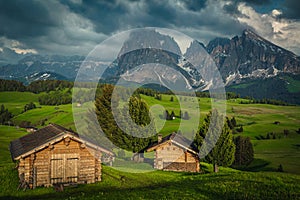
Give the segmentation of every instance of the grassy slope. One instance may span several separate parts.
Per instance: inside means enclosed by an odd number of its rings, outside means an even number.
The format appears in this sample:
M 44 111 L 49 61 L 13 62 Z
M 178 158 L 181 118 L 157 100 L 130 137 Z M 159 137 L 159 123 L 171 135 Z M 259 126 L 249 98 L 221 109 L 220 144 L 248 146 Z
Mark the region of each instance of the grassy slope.
M 25 105 L 31 102 L 33 102 L 38 105 L 38 94 L 36 94 L 28 92 L 0 92 L 0 104 L 4 104 L 5 107 L 11 112 L 15 115 L 17 115 L 21 113 L 24 108 Z
M 242 172 L 227 168 L 220 168 L 220 173 L 217 174 L 207 173 L 212 170 L 212 166 L 202 162 L 202 167 L 204 174 L 165 172 L 157 171 L 145 173 L 131 173 L 121 172 L 105 166 L 103 166 L 103 173 L 102 182 L 94 184 L 83 185 L 73 188 L 66 188 L 63 193 L 56 192 L 51 188 L 38 188 L 34 190 L 21 191 L 17 190 L 18 184 L 17 172 L 14 168 L 15 165 L 10 161 L 9 151 L 1 149 L 0 166 L 0 199 L 222 199 L 244 199 L 248 198 L 255 199 L 262 199 L 267 197 L 271 199 L 277 198 L 282 199 L 295 199 L 300 198 L 300 185 L 299 187 L 300 176 L 288 174 L 271 172 Z M 26 134 L 23 130 L 12 127 L 0 126 L 0 147 L 8 147 L 9 140 L 14 139 Z
M 68 105 L 50 106 L 42 106 L 39 108 L 35 108 L 37 109 L 30 110 L 15 117 L 13 119 L 14 122 L 18 123 L 22 121 L 29 121 L 34 125 L 35 125 L 39 126 L 41 121 L 44 120 L 48 120 L 44 123 L 48 124 L 49 123 L 56 123 L 64 126 L 68 128 L 74 128 L 74 125 L 72 112 L 72 108 L 70 104 L 66 104 Z
M 299 92 L 300 90 L 300 81 L 298 80 L 296 80 L 290 77 L 286 76 L 287 77 L 284 77 L 286 81 L 287 79 L 288 83 L 287 87 L 289 92 L 294 93 Z
M 227 115 L 231 117 L 235 116 L 239 125 L 243 125 L 244 132 L 239 135 L 248 136 L 251 138 L 254 145 L 255 156 L 256 160 L 252 165 L 248 166 L 247 170 L 256 171 L 276 171 L 279 165 L 282 164 L 285 171 L 299 174 L 300 158 L 300 135 L 295 132 L 300 126 L 300 107 L 292 106 L 280 106 L 261 104 L 239 104 L 241 99 L 227 100 Z M 150 106 L 157 104 L 164 106 L 167 110 L 171 111 L 174 110 L 175 114 L 179 113 L 179 105 L 177 101 L 171 102 L 169 95 L 164 95 L 161 101 L 154 99 L 154 98 L 142 95 L 142 98 L 146 100 Z M 181 120 L 177 119 L 172 121 L 167 121 L 165 127 L 160 131 L 165 135 L 177 130 Z M 201 98 L 199 103 L 201 112 L 201 122 L 210 109 L 210 99 L 205 98 Z M 276 133 L 277 139 L 273 140 L 257 140 L 256 136 L 262 135 L 265 136 L 270 132 Z M 284 129 L 288 129 L 290 133 L 287 138 L 284 138 L 283 131 Z M 186 129 L 180 131 L 187 132 L 191 131 L 188 127 L 185 127 Z M 275 121 L 280 121 L 279 125 L 274 124 Z M 161 110 L 154 114 L 156 115 L 161 114 Z M 193 108 L 189 108 L 196 111 L 197 107 Z M 193 117 L 193 111 L 189 114 Z
M 23 129 L 17 129 L 14 127 L 4 126 L 0 125 L 0 163 L 0 167 L 4 166 L 5 165 L 10 162 L 11 162 L 11 159 L 9 149 L 9 142 L 19 137 L 23 136 L 27 132 Z
M 238 124 L 243 125 L 244 131 L 241 135 L 247 136 L 251 137 L 254 147 L 256 161 L 247 169 L 254 171 L 273 171 L 277 169 L 281 163 L 285 171 L 293 173 L 300 173 L 298 169 L 300 165 L 300 152 L 299 148 L 300 140 L 300 136 L 294 132 L 299 128 L 300 120 L 300 108 L 293 106 L 280 106 L 257 104 L 239 104 L 240 99 L 235 100 L 228 100 L 227 105 L 227 115 L 236 117 Z M 12 119 L 16 122 L 24 121 L 30 121 L 35 125 L 39 125 L 41 120 L 47 119 L 46 124 L 50 122 L 59 124 L 75 130 L 72 113 L 72 109 L 70 104 L 66 105 L 54 106 L 44 106 L 21 114 Z M 25 104 L 31 101 L 37 100 L 37 95 L 29 93 L 5 92 L 0 94 L 1 101 L 10 108 L 17 104 Z M 162 95 L 162 100 L 160 101 L 150 97 L 142 95 L 142 98 L 146 100 L 150 107 L 157 104 L 161 105 L 170 112 L 173 110 L 177 116 L 180 110 L 178 101 L 175 97 L 173 102 L 170 101 L 170 95 Z M 160 133 L 166 135 L 178 130 L 180 120 L 178 118 L 172 121 L 167 121 Z M 201 114 L 201 121 L 211 108 L 210 99 L 205 98 L 201 98 L 199 102 Z M 262 135 L 265 136 L 269 132 L 274 132 L 281 138 L 274 140 L 256 140 L 256 136 Z M 157 120 L 158 124 L 163 122 L 159 116 L 164 111 L 158 107 L 153 109 L 154 115 Z M 181 131 L 190 133 L 193 131 L 191 127 L 195 127 L 194 124 L 189 124 L 189 121 L 183 120 L 186 124 Z M 284 128 L 290 130 L 291 134 L 286 138 L 282 137 Z M 193 119 L 194 113 L 198 107 L 193 108 L 189 108 L 189 114 Z M 273 121 L 280 121 L 280 125 L 275 125 Z M 189 103 L 188 98 L 185 102 Z M 78 109 L 84 109 L 84 104 L 83 107 Z
M 199 198 L 210 199 L 231 198 L 244 199 L 248 197 L 259 199 L 267 196 L 271 198 L 292 199 L 300 198 L 299 185 L 300 177 L 296 175 L 268 172 L 241 172 L 221 167 L 221 174 L 188 174 L 156 171 L 148 173 L 136 174 L 121 172 L 104 166 L 103 182 L 75 188 L 69 188 L 63 193 L 56 193 L 50 188 L 42 188 L 32 191 L 16 191 L 18 184 L 17 173 L 13 169 L 15 165 L 11 162 L 8 147 L 9 141 L 25 134 L 24 130 L 11 127 L 0 126 L 0 199 L 16 198 L 45 199 L 55 199 L 59 198 L 70 199 L 96 199 L 100 198 L 107 199 L 151 199 L 156 198 L 163 199 Z M 227 107 L 228 115 L 236 116 L 238 123 L 244 125 L 244 135 L 250 136 L 254 144 L 256 160 L 249 166 L 250 170 L 275 170 L 278 163 L 282 163 L 285 171 L 299 173 L 296 169 L 300 167 L 299 146 L 299 135 L 293 132 L 299 125 L 299 107 L 287 107 L 267 105 L 246 105 L 238 104 L 237 100 L 230 100 Z M 22 114 L 15 117 L 16 121 L 28 120 L 37 123 L 40 119 L 48 118 L 48 122 L 54 122 L 67 127 L 73 127 L 71 105 L 65 105 L 56 110 L 54 106 L 45 106 Z M 24 93 L 11 95 L 10 93 L 0 94 L 1 100 L 9 107 L 14 108 L 14 103 L 22 105 L 37 99 L 36 95 L 30 93 L 28 98 L 21 98 Z M 163 94 L 163 100 L 159 101 L 150 97 L 142 96 L 150 105 L 161 104 L 170 111 L 174 110 L 177 115 L 179 111 L 177 102 L 170 102 L 170 96 Z M 292 131 L 288 137 L 274 140 L 255 140 L 255 136 L 272 131 L 280 133 L 285 127 Z M 167 134 L 177 129 L 180 119 L 167 122 L 166 126 L 162 129 L 162 133 Z M 201 120 L 210 108 L 210 99 L 200 99 Z M 202 169 L 207 172 L 212 170 L 210 165 L 202 163 Z M 272 124 L 275 120 L 280 121 L 280 125 Z M 120 180 L 121 175 L 125 177 L 125 181 Z M 12 96 L 11 100 L 7 96 Z

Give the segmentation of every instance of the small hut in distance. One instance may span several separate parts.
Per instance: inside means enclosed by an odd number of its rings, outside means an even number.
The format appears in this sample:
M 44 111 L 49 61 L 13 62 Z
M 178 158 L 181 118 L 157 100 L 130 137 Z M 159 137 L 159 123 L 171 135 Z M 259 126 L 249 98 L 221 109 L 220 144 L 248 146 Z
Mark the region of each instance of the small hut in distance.
M 147 152 L 155 150 L 154 167 L 156 169 L 168 171 L 173 171 L 196 172 L 200 171 L 200 164 L 198 155 L 197 150 L 190 147 L 191 141 L 180 135 L 175 133 L 174 133 L 162 138 L 161 134 L 158 137 L 158 142 L 151 145 L 147 150 Z
M 51 124 L 45 127 L 11 142 L 10 149 L 12 159 L 18 163 L 17 167 L 20 180 L 20 186 L 23 187 L 34 188 L 38 186 L 52 186 L 56 184 L 66 185 L 71 184 L 93 183 L 101 181 L 101 158 L 104 153 L 112 157 L 113 157 L 114 153 L 97 145 L 87 138 L 79 137 L 78 134 L 65 128 L 55 124 Z

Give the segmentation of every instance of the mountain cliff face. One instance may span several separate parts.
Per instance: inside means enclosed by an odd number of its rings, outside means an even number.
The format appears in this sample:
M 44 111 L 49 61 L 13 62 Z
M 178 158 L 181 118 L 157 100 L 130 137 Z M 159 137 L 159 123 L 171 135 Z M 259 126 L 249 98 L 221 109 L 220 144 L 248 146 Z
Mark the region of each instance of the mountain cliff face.
M 225 38 L 218 38 L 211 41 L 207 46 L 207 50 L 215 61 L 218 67 L 226 85 L 230 85 L 240 83 L 243 79 L 268 78 L 273 77 L 281 73 L 285 73 L 300 74 L 300 59 L 295 54 L 280 47 L 266 40 L 250 30 L 245 30 L 240 37 L 236 36 L 230 40 Z
M 186 83 L 186 89 L 208 90 L 213 83 L 204 78 L 211 76 L 209 70 L 202 67 L 200 73 L 188 60 L 199 53 L 201 48 L 210 55 L 219 70 L 228 91 L 236 92 L 245 96 L 252 96 L 256 98 L 275 98 L 287 101 L 293 103 L 300 103 L 300 91 L 299 87 L 300 79 L 300 58 L 293 53 L 282 48 L 266 40 L 250 30 L 245 30 L 241 36 L 236 36 L 231 39 L 225 38 L 217 38 L 209 42 L 207 46 L 197 41 L 192 42 L 183 55 L 179 46 L 175 40 L 171 37 L 153 30 L 149 30 L 145 32 L 132 32 L 129 38 L 123 45 L 116 60 L 111 63 L 97 62 L 91 63 L 91 67 L 86 69 L 86 73 L 96 74 L 101 67 L 107 68 L 102 77 L 103 81 L 111 83 L 115 83 L 120 79 L 130 82 L 140 83 L 144 84 L 151 79 L 160 84 L 178 86 Z M 21 59 L 15 64 L 0 66 L 0 78 L 19 80 L 26 82 L 37 80 L 43 80 L 49 77 L 60 79 L 75 80 L 79 68 L 85 57 L 79 56 L 48 56 L 32 55 Z
M 104 73 L 102 77 L 103 78 L 111 83 L 116 83 L 121 77 L 124 81 L 142 83 L 156 83 L 161 84 L 167 87 L 175 84 L 179 87 L 182 86 L 183 81 L 186 89 L 199 86 L 199 78 L 196 73 L 191 73 L 189 66 L 184 64 L 182 55 L 180 48 L 175 40 L 169 36 L 160 33 L 154 30 L 141 31 L 143 32 L 135 31 L 131 33 L 128 40 L 123 44 L 118 57 L 108 69 Z

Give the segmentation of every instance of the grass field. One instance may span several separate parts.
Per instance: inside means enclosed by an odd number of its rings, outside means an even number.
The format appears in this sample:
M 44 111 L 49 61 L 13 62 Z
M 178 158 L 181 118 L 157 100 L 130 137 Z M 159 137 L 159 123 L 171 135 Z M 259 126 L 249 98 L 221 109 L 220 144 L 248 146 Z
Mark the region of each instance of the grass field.
M 238 124 L 243 126 L 244 131 L 241 135 L 250 136 L 254 146 L 255 160 L 248 166 L 242 169 L 250 172 L 236 170 L 228 168 L 221 168 L 219 174 L 211 174 L 212 166 L 201 162 L 201 167 L 204 174 L 182 173 L 154 171 L 145 173 L 136 173 L 124 172 L 127 164 L 122 161 L 115 161 L 115 170 L 104 165 L 103 176 L 103 181 L 97 184 L 83 185 L 73 188 L 68 188 L 62 193 L 57 193 L 51 188 L 41 188 L 31 191 L 17 191 L 18 183 L 17 173 L 11 160 L 8 148 L 10 141 L 26 134 L 25 130 L 6 126 L 0 126 L 0 199 L 121 199 L 240 199 L 300 199 L 300 178 L 299 174 L 300 158 L 300 134 L 295 133 L 300 127 L 300 108 L 296 106 L 280 106 L 256 104 L 239 104 L 241 99 L 227 100 L 227 116 L 235 116 Z M 15 116 L 12 120 L 16 123 L 23 121 L 29 121 L 34 125 L 41 127 L 40 122 L 46 119 L 45 124 L 53 122 L 75 130 L 72 113 L 72 108 L 70 104 L 57 106 L 40 106 L 36 109 L 21 113 L 25 104 L 31 102 L 37 103 L 38 95 L 30 93 L 6 92 L 0 92 L 0 104 L 4 104 L 9 110 L 14 112 Z M 168 110 L 173 111 L 178 115 L 180 110 L 178 100 L 170 101 L 171 95 L 163 95 L 161 100 L 157 100 L 152 97 L 142 95 L 143 99 L 148 103 L 150 107 L 158 104 Z M 200 108 L 200 122 L 211 109 L 210 99 L 202 98 L 195 104 L 186 99 L 188 106 L 192 105 L 196 107 L 187 107 L 191 120 L 195 115 L 196 110 Z M 176 118 L 175 120 L 167 121 L 160 132 L 165 135 L 178 130 L 180 119 Z M 162 124 L 163 120 L 158 116 L 162 114 L 162 107 L 153 107 L 152 111 L 158 124 Z M 265 135 L 269 132 L 276 132 L 277 138 L 268 140 L 258 140 L 256 136 Z M 186 125 L 182 128 L 181 132 L 189 132 L 193 131 L 187 119 Z M 281 163 L 286 173 L 271 172 L 276 170 Z M 142 171 L 150 166 L 145 164 L 136 166 Z M 289 135 L 285 138 L 283 134 L 284 129 L 290 130 Z M 84 103 L 82 107 L 76 109 L 85 109 Z M 273 123 L 279 121 L 278 126 Z M 121 168 L 123 172 L 116 170 Z
M 9 142 L 13 140 L 26 134 L 26 130 L 22 129 L 18 129 L 14 127 L 4 126 L 0 125 L 0 163 L 0 167 L 2 167 L 6 165 L 11 162 L 11 159 L 9 149 Z
M 0 92 L 0 105 L 3 104 L 12 114 L 16 115 L 20 114 L 23 110 L 25 105 L 31 102 L 33 102 L 38 105 L 38 94 L 36 94 L 28 92 Z
M 239 135 L 250 136 L 254 147 L 256 161 L 245 169 L 253 171 L 276 171 L 280 163 L 286 172 L 295 173 L 300 174 L 299 168 L 300 164 L 300 135 L 295 132 L 300 126 L 300 107 L 296 106 L 279 106 L 263 104 L 240 104 L 241 99 L 233 99 L 227 101 L 227 115 L 231 117 L 235 116 L 238 125 L 243 125 L 244 132 Z M 41 127 L 41 121 L 45 120 L 45 124 L 52 123 L 56 123 L 66 127 L 75 130 L 75 126 L 73 121 L 72 106 L 69 104 L 57 106 L 40 106 L 40 107 L 15 116 L 12 120 L 16 123 L 23 121 L 29 121 L 36 126 Z M 170 120 L 165 121 L 160 118 L 163 112 L 163 107 L 170 112 L 174 111 L 176 115 L 179 115 L 180 109 L 178 99 L 174 96 L 174 102 L 170 101 L 171 95 L 162 95 L 162 100 L 158 100 L 152 97 L 141 95 L 144 100 L 148 103 L 149 107 L 154 106 L 151 110 L 155 118 L 157 127 L 160 133 L 167 135 L 179 129 L 180 119 Z M 36 102 L 38 97 L 36 94 L 15 92 L 0 92 L 1 102 L 10 109 L 17 110 L 30 101 Z M 200 122 L 211 109 L 211 100 L 208 98 L 201 98 L 197 103 L 193 103 L 191 99 L 182 97 L 180 100 L 187 103 L 187 109 L 191 118 L 194 119 L 195 114 L 200 108 Z M 183 120 L 184 123 L 180 130 L 184 133 L 192 133 L 198 125 L 190 120 Z M 257 140 L 258 135 L 264 136 L 273 131 L 277 137 L 275 140 Z M 290 134 L 285 138 L 283 134 L 284 129 L 289 130 Z M 85 103 L 83 106 L 75 109 L 85 109 Z M 278 125 L 274 124 L 275 121 L 280 121 Z
M 40 127 L 41 122 L 44 120 L 45 124 L 52 123 L 56 123 L 64 126 L 68 128 L 75 128 L 74 125 L 73 119 L 72 108 L 70 104 L 66 104 L 68 105 L 50 106 L 41 106 L 38 108 L 34 109 L 18 115 L 13 118 L 13 121 L 18 124 L 22 121 L 29 121 L 34 125 L 38 127 Z
M 228 168 L 221 168 L 218 174 L 209 173 L 212 171 L 212 166 L 201 162 L 202 174 L 192 173 L 181 173 L 156 171 L 144 173 L 131 173 L 119 171 L 103 165 L 103 171 L 102 182 L 74 187 L 65 188 L 64 192 L 57 192 L 52 188 L 38 188 L 34 190 L 17 190 L 18 184 L 17 172 L 15 168 L 15 164 L 11 162 L 10 156 L 7 149 L 10 140 L 15 139 L 26 134 L 25 130 L 12 127 L 0 126 L 0 145 L 1 149 L 0 166 L 0 199 L 92 199 L 267 199 L 300 199 L 300 185 L 298 184 L 300 180 L 300 176 L 291 174 L 271 172 L 244 172 Z

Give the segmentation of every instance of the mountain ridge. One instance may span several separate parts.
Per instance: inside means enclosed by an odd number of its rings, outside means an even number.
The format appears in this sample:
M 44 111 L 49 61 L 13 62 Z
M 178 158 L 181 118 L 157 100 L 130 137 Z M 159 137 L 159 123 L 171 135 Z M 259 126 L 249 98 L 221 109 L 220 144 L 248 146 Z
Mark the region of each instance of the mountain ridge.
M 243 93 L 234 86 L 251 82 L 256 81 L 263 84 L 265 79 L 276 82 L 287 77 L 291 77 L 296 80 L 300 73 L 300 57 L 293 53 L 265 39 L 251 30 L 247 29 L 239 36 L 235 36 L 231 39 L 227 38 L 216 38 L 210 41 L 206 46 L 197 40 L 193 41 L 187 49 L 184 55 L 180 55 L 181 51 L 176 41 L 171 37 L 152 30 L 145 33 L 134 32 L 129 40 L 124 43 L 119 53 L 119 57 L 109 65 L 106 63 L 96 62 L 85 72 L 93 74 L 97 72 L 97 68 L 106 67 L 107 69 L 101 78 L 103 82 L 116 83 L 120 78 L 124 78 L 128 81 L 143 83 L 152 77 L 150 70 L 147 78 L 147 73 L 140 76 L 129 76 L 137 72 L 134 68 L 149 63 L 154 63 L 157 77 L 155 81 L 160 81 L 161 84 L 170 83 L 180 83 L 184 81 L 189 89 L 204 90 L 208 90 L 212 83 L 204 80 L 206 74 L 200 74 L 193 65 L 186 60 L 186 58 L 196 53 L 201 48 L 205 49 L 214 61 L 228 90 Z M 54 55 L 50 56 L 34 55 L 30 55 L 19 60 L 17 64 L 9 64 L 4 66 L 0 66 L 0 78 L 27 81 L 32 81 L 28 77 L 44 80 L 46 77 L 35 77 L 34 74 L 53 73 L 52 77 L 67 80 L 75 80 L 78 71 L 85 58 L 82 56 L 66 56 Z M 170 76 L 170 70 L 158 69 L 158 65 L 165 65 L 179 72 L 184 76 Z M 300 91 L 293 91 L 293 100 L 297 96 Z M 288 91 L 288 82 L 283 82 L 286 91 Z M 288 94 L 291 92 L 287 92 L 285 97 L 288 101 Z M 265 98 L 262 94 L 256 98 Z M 279 79 L 270 79 L 274 77 L 279 77 Z M 126 52 L 131 49 L 136 49 L 133 51 Z M 164 51 L 161 49 L 167 49 L 170 51 Z M 273 84 L 266 84 L 270 87 Z M 196 45 L 200 48 L 192 47 Z M 172 78 L 176 80 L 166 80 Z M 252 89 L 252 94 L 255 94 L 255 88 L 253 93 Z M 269 88 L 270 90 L 274 90 L 274 88 Z M 279 93 L 276 97 L 280 97 Z

